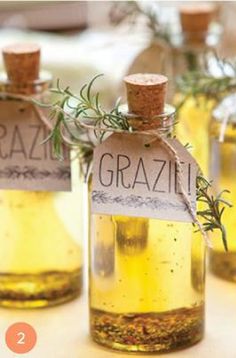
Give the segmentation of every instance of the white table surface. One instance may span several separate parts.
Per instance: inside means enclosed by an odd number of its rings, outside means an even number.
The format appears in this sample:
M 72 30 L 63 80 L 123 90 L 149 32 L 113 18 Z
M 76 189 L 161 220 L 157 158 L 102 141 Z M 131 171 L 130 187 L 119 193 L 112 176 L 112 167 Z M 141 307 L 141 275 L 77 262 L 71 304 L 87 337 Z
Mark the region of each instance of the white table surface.
M 102 348 L 90 341 L 88 330 L 88 315 L 86 295 L 70 303 L 53 308 L 27 311 L 17 310 L 0 309 L 0 358 L 18 358 L 22 357 L 31 358 L 104 358 L 121 357 L 126 358 L 132 356 L 127 354 L 121 354 Z M 175 358 L 236 358 L 236 290 L 235 284 L 226 282 L 209 275 L 207 276 L 207 306 L 206 319 L 207 321 L 205 339 L 193 347 L 175 353 L 159 355 L 162 358 L 166 357 Z M 33 350 L 27 354 L 21 355 L 16 355 L 10 352 L 4 344 L 4 335 L 8 326 L 18 321 L 23 321 L 32 324 L 36 329 L 38 336 L 38 340 L 37 344 Z M 143 354 L 134 356 L 141 357 L 151 357 Z

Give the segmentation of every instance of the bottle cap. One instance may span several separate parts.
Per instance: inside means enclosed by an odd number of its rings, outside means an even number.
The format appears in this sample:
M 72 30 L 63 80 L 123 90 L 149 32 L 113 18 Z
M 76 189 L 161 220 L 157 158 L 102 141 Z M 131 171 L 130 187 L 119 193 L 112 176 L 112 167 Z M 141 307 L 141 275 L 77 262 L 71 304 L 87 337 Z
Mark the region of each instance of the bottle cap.
M 7 74 L 9 80 L 16 83 L 26 83 L 35 81 L 39 78 L 40 62 L 40 47 L 35 44 L 12 44 L 14 45 L 7 46 L 3 48 L 3 57 L 6 70 Z
M 200 1 L 200 3 L 192 5 L 185 5 L 180 7 L 180 19 L 181 25 L 183 32 L 192 33 L 205 33 L 208 31 L 209 25 L 213 18 L 215 13 L 216 8 L 214 4 L 206 3 L 201 3 Z
M 145 119 L 151 118 L 164 112 L 165 100 L 167 88 L 168 78 L 162 75 L 156 74 L 134 74 L 126 76 L 124 80 L 126 86 L 127 94 L 127 99 L 129 112 L 140 116 Z

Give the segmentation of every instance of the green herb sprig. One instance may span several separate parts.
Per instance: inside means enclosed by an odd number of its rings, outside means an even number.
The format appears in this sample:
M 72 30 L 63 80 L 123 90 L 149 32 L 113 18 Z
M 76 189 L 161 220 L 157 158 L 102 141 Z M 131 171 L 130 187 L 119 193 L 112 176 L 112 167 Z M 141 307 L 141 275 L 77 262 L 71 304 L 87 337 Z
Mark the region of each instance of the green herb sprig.
M 202 72 L 192 72 L 184 75 L 177 81 L 178 88 L 183 94 L 187 95 L 196 96 L 203 95 L 211 99 L 215 99 L 217 100 L 221 98 L 226 92 L 235 91 L 236 87 L 236 78 L 228 76 L 217 78 L 209 74 Z
M 120 2 L 116 2 L 112 7 L 110 13 L 110 20 L 113 25 L 118 25 L 125 21 L 129 21 L 130 24 L 135 24 L 140 16 L 144 17 L 146 21 L 146 25 L 153 35 L 154 38 L 159 38 L 163 40 L 170 44 L 170 32 L 169 27 L 161 25 L 158 16 L 157 9 L 151 6 L 145 6 L 141 3 L 137 1 L 122 1 Z M 156 5 L 155 3 L 150 5 Z
M 226 235 L 226 231 L 225 227 L 222 222 L 222 218 L 226 207 L 232 207 L 232 204 L 230 203 L 222 197 L 223 193 L 230 193 L 226 190 L 221 191 L 218 195 L 214 197 L 213 195 L 209 193 L 211 187 L 211 183 L 204 178 L 205 177 L 199 175 L 197 178 L 197 202 L 205 203 L 205 208 L 197 211 L 197 215 L 201 217 L 204 220 L 203 225 L 205 232 L 217 230 L 220 230 L 223 243 L 225 250 L 228 251 L 228 248 Z
M 68 87 L 62 89 L 58 81 L 56 88 L 50 90 L 60 98 L 55 102 L 47 106 L 51 108 L 51 115 L 50 117 L 53 122 L 53 128 L 47 140 L 52 140 L 55 153 L 61 160 L 63 151 L 62 148 L 66 138 L 70 138 L 65 142 L 72 147 L 76 147 L 79 152 L 79 156 L 82 164 L 90 165 L 93 157 L 93 151 L 97 143 L 103 140 L 105 132 L 109 131 L 114 132 L 130 131 L 134 130 L 130 126 L 126 117 L 120 108 L 120 101 L 117 102 L 111 111 L 107 111 L 102 108 L 98 91 L 94 95 L 92 89 L 94 82 L 101 74 L 93 78 L 90 82 L 82 87 L 78 96 L 74 95 Z M 226 231 L 222 222 L 222 216 L 226 207 L 231 205 L 222 198 L 223 191 L 216 197 L 208 193 L 211 185 L 204 177 L 199 176 L 197 180 L 197 201 L 205 203 L 206 209 L 197 211 L 197 215 L 203 220 L 203 227 L 205 232 L 216 230 L 221 230 L 223 245 L 227 251 Z M 88 133 L 92 128 L 94 135 L 91 139 Z
M 82 86 L 78 96 L 72 93 L 69 87 L 61 88 L 59 80 L 57 82 L 57 86 L 49 91 L 57 95 L 58 100 L 50 106 L 51 108 L 51 112 L 50 119 L 54 121 L 54 127 L 47 140 L 51 140 L 53 144 L 55 154 L 59 159 L 63 159 L 63 154 L 62 145 L 65 141 L 64 138 L 69 138 L 68 142 L 73 146 L 79 147 L 80 158 L 84 163 L 90 161 L 92 158 L 92 153 L 96 144 L 96 141 L 101 141 L 106 133 L 101 128 L 106 128 L 106 132 L 110 128 L 113 131 L 126 130 L 131 131 L 132 129 L 129 125 L 127 119 L 120 110 L 120 100 L 118 100 L 113 109 L 109 112 L 103 109 L 100 102 L 99 93 L 92 94 L 92 88 L 97 78 L 103 75 L 99 74 L 92 79 L 89 83 Z M 89 128 L 93 128 L 94 138 L 89 137 L 88 132 Z M 81 119 L 83 116 L 83 122 Z
M 177 105 L 177 109 L 181 108 L 187 100 L 187 99 L 191 97 L 198 101 L 199 96 L 203 96 L 209 100 L 214 100 L 217 102 L 221 100 L 225 95 L 236 91 L 236 64 L 226 60 L 219 59 L 217 55 L 214 53 L 211 55 L 214 57 L 216 65 L 220 71 L 220 76 L 217 76 L 211 73 L 211 72 L 207 64 L 202 70 L 194 71 L 190 71 L 181 76 L 177 79 L 176 84 L 177 88 L 182 95 L 181 101 Z M 225 68 L 230 69 L 231 74 L 230 75 L 226 72 Z

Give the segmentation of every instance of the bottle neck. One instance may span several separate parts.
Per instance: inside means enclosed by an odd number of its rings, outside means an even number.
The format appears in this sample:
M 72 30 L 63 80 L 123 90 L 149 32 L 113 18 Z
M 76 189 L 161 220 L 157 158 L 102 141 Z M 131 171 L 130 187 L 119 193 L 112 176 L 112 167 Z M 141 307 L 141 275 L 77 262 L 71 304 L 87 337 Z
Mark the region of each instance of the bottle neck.
M 208 51 L 212 51 L 212 49 L 217 49 L 221 41 L 222 37 L 223 29 L 221 25 L 217 23 L 214 23 L 207 32 L 191 32 L 181 31 L 171 34 L 171 38 L 170 40 L 173 48 L 186 51 L 186 49 L 193 52 L 200 53 L 206 52 Z
M 160 135 L 164 137 L 167 137 L 172 133 L 174 125 L 175 117 L 175 108 L 172 106 L 166 104 L 165 106 L 164 113 L 159 115 L 157 115 L 151 118 L 143 118 L 133 113 L 129 113 L 126 106 L 122 107 L 122 111 L 125 115 L 129 124 L 132 128 L 135 131 L 140 132 L 151 131 L 155 131 Z
M 32 82 L 21 83 L 17 82 L 10 81 L 7 77 L 7 74 L 4 72 L 0 73 L 0 91 L 3 92 L 11 94 L 16 94 L 37 97 L 39 96 L 49 89 L 52 81 L 52 77 L 50 73 L 45 71 L 41 71 L 43 72 L 40 72 L 40 78 Z

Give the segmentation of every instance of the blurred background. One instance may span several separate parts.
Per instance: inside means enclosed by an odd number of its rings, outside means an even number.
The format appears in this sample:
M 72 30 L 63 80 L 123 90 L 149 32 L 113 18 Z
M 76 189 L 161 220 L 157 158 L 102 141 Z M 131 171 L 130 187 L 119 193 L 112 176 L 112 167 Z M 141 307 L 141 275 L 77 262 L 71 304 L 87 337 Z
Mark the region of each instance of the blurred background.
M 130 2 L 94 1 L 62 1 L 36 2 L 26 1 L 0 1 L 0 40 L 1 46 L 20 41 L 38 42 L 42 48 L 42 64 L 44 68 L 51 71 L 55 78 L 59 78 L 75 90 L 83 83 L 95 74 L 101 73 L 107 74 L 103 83 L 103 89 L 106 93 L 104 99 L 109 106 L 117 95 L 117 90 L 121 92 L 120 82 L 135 58 L 150 42 L 152 29 L 147 25 L 147 19 L 140 13 L 121 21 L 122 17 L 126 12 Z M 236 25 L 234 19 L 236 8 L 236 2 L 217 2 L 218 20 L 221 24 L 224 31 L 218 45 L 218 53 L 226 57 L 236 55 Z M 151 8 L 161 22 L 173 29 L 179 29 L 178 7 L 182 4 L 190 2 L 172 2 L 166 1 L 160 2 L 144 1 L 139 3 L 142 7 Z M 118 4 L 121 9 L 116 10 Z

